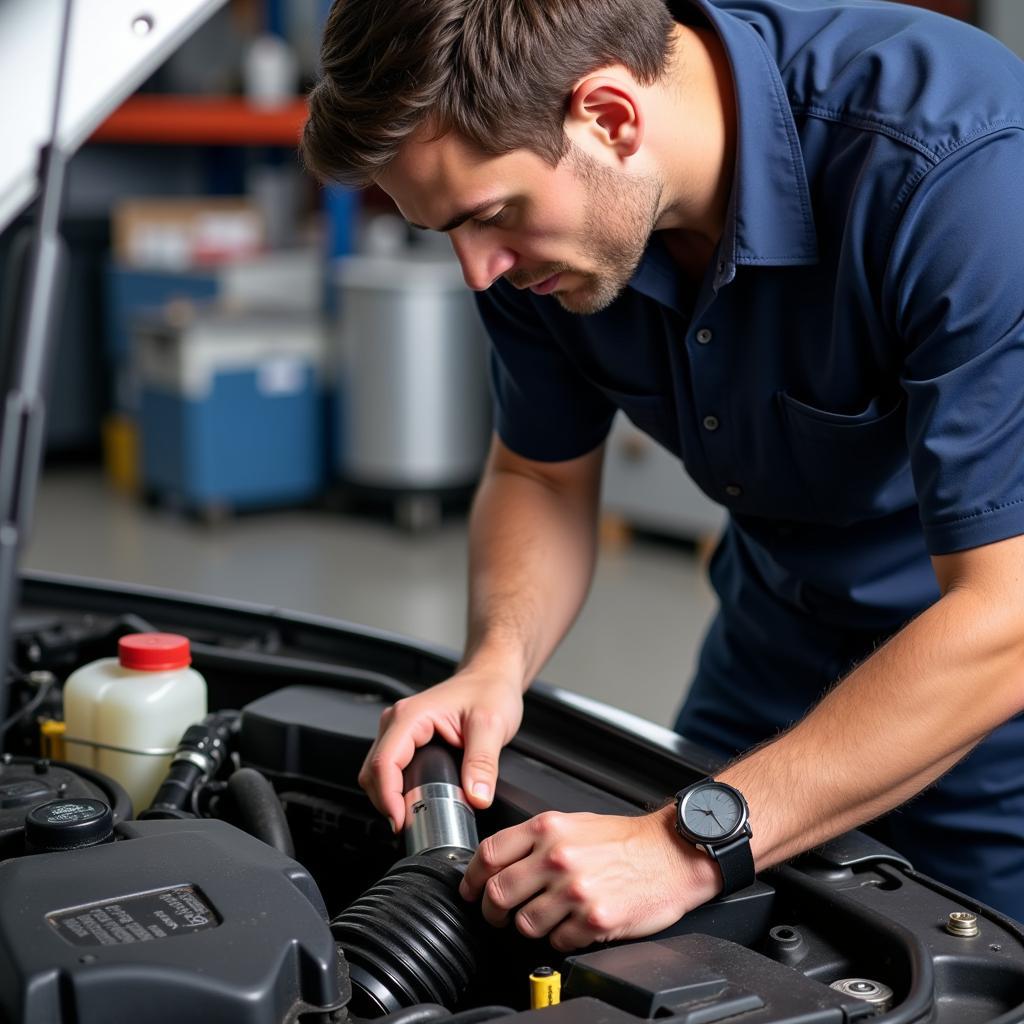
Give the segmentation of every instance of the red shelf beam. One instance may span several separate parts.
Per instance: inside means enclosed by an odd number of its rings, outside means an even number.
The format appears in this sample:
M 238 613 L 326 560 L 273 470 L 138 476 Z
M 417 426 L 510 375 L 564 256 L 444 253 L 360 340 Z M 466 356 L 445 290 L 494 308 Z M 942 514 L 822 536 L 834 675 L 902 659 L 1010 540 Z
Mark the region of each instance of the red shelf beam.
M 299 98 L 281 107 L 265 108 L 253 106 L 242 98 L 197 96 L 193 97 L 141 94 L 129 98 L 92 134 L 91 141 L 113 143 L 201 145 L 267 145 L 296 146 L 308 115 L 306 100 Z

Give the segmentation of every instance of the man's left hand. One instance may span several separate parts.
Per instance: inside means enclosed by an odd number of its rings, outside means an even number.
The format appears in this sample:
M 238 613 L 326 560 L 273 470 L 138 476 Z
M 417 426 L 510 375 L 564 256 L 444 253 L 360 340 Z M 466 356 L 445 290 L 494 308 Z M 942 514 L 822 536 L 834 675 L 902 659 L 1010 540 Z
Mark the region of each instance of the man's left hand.
M 564 952 L 591 944 L 652 935 L 674 923 L 688 911 L 712 898 L 721 887 L 721 877 L 709 857 L 684 843 L 674 832 L 674 807 L 634 817 L 576 813 L 545 812 L 524 823 L 485 838 L 468 868 L 459 891 L 466 900 L 482 897 L 483 917 L 494 926 L 504 926 L 513 916 L 517 929 L 528 938 L 539 938 L 549 934 L 552 947 Z

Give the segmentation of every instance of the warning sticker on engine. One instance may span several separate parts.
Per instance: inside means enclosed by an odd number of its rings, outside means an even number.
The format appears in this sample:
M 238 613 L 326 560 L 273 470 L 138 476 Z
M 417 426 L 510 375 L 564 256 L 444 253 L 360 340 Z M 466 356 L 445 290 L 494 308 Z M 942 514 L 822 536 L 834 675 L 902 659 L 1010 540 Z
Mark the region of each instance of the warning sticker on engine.
M 101 946 L 137 943 L 190 934 L 215 928 L 221 923 L 217 913 L 195 886 L 179 886 L 169 889 L 124 897 L 87 906 L 53 912 L 47 915 L 48 922 L 63 939 L 76 946 Z

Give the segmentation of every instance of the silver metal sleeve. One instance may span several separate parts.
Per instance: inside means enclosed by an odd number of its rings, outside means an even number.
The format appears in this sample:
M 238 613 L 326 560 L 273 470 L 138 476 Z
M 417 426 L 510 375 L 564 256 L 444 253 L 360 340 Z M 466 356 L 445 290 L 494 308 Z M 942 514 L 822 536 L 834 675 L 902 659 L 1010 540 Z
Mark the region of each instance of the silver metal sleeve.
M 406 826 L 404 831 L 407 855 L 413 855 L 440 848 L 451 847 L 475 851 L 479 843 L 474 814 L 461 788 L 447 783 L 429 783 L 412 789 L 405 795 L 406 807 Z

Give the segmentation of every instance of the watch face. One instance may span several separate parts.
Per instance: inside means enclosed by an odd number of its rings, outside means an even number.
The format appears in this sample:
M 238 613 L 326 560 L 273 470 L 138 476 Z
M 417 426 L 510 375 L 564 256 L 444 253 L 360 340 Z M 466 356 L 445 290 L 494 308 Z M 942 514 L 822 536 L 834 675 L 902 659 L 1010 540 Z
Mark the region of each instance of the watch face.
M 691 789 L 681 801 L 679 812 L 681 822 L 689 832 L 702 841 L 713 842 L 734 837 L 746 823 L 746 810 L 741 799 L 736 792 L 729 787 L 716 783 L 708 783 Z

